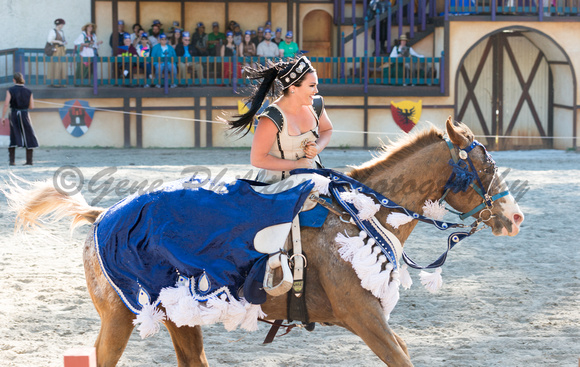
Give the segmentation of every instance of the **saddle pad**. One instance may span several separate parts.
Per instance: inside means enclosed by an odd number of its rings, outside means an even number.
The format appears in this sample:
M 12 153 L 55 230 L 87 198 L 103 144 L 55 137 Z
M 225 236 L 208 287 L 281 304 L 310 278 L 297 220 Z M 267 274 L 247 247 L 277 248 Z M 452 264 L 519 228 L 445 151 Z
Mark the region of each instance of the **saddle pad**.
M 225 186 L 219 193 L 187 184 L 200 182 L 194 179 L 175 182 L 157 191 L 128 197 L 114 205 L 101 215 L 94 228 L 95 245 L 102 269 L 110 283 L 130 310 L 138 315 L 145 304 L 157 305 L 161 289 L 175 286 L 179 279 L 189 279 L 189 291 L 196 300 L 202 302 L 226 292 L 240 300 L 238 293 L 253 265 L 263 254 L 254 250 L 253 241 L 255 234 L 265 227 L 282 223 L 291 222 L 300 209 L 314 185 L 311 181 L 307 181 L 289 190 L 276 194 L 261 194 L 252 189 L 248 182 L 239 180 Z

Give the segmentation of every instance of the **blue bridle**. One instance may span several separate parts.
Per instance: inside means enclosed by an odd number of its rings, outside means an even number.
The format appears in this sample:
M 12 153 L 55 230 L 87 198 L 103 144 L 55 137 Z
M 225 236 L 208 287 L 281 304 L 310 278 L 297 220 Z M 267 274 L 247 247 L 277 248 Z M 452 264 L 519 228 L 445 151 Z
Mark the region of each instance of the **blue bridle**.
M 449 163 L 453 170 L 445 186 L 445 191 L 440 201 L 444 200 L 450 191 L 456 193 L 460 191 L 465 191 L 471 186 L 480 196 L 484 201 L 468 212 L 462 213 L 452 210 L 449 211 L 458 215 L 461 220 L 465 219 L 484 209 L 491 211 L 493 207 L 493 202 L 508 195 L 510 191 L 506 190 L 495 195 L 490 196 L 482 182 L 472 161 L 468 154 L 476 147 L 480 146 L 484 151 L 488 159 L 495 167 L 495 163 L 485 148 L 481 143 L 474 139 L 472 143 L 465 149 L 461 149 L 453 144 L 448 138 L 444 138 L 450 150 L 452 158 Z M 455 153 L 455 148 L 459 149 L 459 154 Z

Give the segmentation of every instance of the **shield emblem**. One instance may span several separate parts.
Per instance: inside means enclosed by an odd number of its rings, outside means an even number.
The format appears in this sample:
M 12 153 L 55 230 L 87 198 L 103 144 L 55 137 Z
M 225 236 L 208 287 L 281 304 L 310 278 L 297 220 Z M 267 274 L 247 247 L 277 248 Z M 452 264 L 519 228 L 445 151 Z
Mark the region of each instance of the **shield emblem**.
M 250 110 L 249 109 L 248 104 L 243 102 L 244 101 L 238 101 L 238 113 L 241 115 L 245 113 Z M 269 102 L 267 99 L 260 108 L 256 114 L 256 115 L 257 116 L 261 114 L 264 110 L 265 108 L 269 106 Z M 257 117 L 255 117 L 253 123 L 251 127 L 250 132 L 253 133 L 255 132 L 255 129 L 258 123 L 258 121 Z
M 88 101 L 76 100 L 65 102 L 64 107 L 59 108 L 59 112 L 62 122 L 66 129 L 72 136 L 77 137 L 84 135 L 88 130 L 91 124 L 94 115 L 95 109 L 89 106 Z
M 408 101 L 404 101 L 397 103 L 391 102 L 391 110 L 393 119 L 400 128 L 407 133 L 411 131 L 418 122 L 420 118 L 422 109 L 422 99 L 417 102 Z

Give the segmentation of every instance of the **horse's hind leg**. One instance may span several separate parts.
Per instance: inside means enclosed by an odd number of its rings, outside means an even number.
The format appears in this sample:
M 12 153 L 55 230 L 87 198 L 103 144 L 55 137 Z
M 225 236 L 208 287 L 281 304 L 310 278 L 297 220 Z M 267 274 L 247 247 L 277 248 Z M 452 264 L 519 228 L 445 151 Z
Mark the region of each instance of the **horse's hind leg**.
M 200 326 L 190 327 L 185 326 L 181 327 L 177 327 L 172 321 L 166 320 L 165 325 L 169 332 L 173 343 L 177 358 L 178 363 L 178 367 L 192 367 L 196 366 L 204 367 L 209 366 L 203 346 L 203 338 L 201 328 Z

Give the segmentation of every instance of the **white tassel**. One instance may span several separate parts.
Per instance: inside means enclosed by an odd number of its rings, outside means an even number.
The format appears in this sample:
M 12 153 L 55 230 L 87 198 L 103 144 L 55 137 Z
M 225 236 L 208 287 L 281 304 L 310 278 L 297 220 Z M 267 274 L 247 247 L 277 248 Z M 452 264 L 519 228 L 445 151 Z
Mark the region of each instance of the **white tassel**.
M 254 331 L 258 330 L 258 319 L 268 317 L 262 310 L 260 305 L 255 305 L 250 303 L 246 303 L 245 306 L 246 312 L 246 316 L 244 320 L 241 324 L 241 328 L 250 331 Z
M 160 325 L 165 319 L 165 314 L 155 306 L 148 303 L 142 307 L 141 311 L 133 321 L 133 323 L 135 326 L 139 325 L 138 329 L 140 333 L 141 338 L 144 339 L 157 333 L 160 329 Z
M 227 313 L 224 316 L 222 321 L 224 326 L 227 331 L 232 331 L 236 329 L 245 319 L 246 315 L 246 310 L 243 304 L 232 297 L 229 302 L 227 309 Z
M 443 282 L 441 274 L 442 272 L 441 268 L 436 268 L 434 273 L 429 273 L 425 271 L 421 271 L 420 274 L 421 282 L 430 293 L 436 293 L 441 287 Z
M 349 192 L 345 192 L 340 194 L 341 198 L 345 201 L 353 204 L 358 211 L 358 215 L 361 220 L 367 220 L 373 217 L 379 210 L 381 206 L 379 204 L 375 204 L 375 201 L 370 197 L 364 194 L 354 191 Z
M 313 189 L 314 191 L 318 191 L 320 193 L 318 194 L 326 195 L 330 195 L 329 188 L 330 179 L 326 177 L 317 174 L 313 174 L 312 179 L 315 185 Z
M 192 326 L 200 325 L 202 321 L 201 316 L 200 305 L 192 296 L 187 286 L 183 285 L 176 286 L 178 287 L 165 288 L 161 290 L 159 298 L 167 313 L 167 317 L 175 323 L 178 327 L 185 326 Z
M 358 249 L 365 245 L 363 240 L 367 235 L 365 231 L 361 231 L 358 236 L 353 237 L 349 237 L 342 234 L 343 233 L 338 233 L 334 241 L 340 246 L 338 250 L 339 254 L 344 261 L 351 262 L 354 255 Z
M 409 273 L 407 264 L 403 264 L 400 268 L 400 281 L 403 288 L 407 290 L 408 289 L 412 286 L 413 282 L 413 281 Z
M 396 270 L 391 272 L 391 280 L 385 288 L 384 287 L 383 297 L 381 297 L 381 303 L 386 320 L 388 321 L 391 313 L 398 302 L 400 296 L 399 293 L 399 287 L 400 283 L 398 270 L 397 272 Z
M 396 212 L 393 212 L 388 215 L 386 222 L 396 229 L 400 226 L 406 224 L 411 221 L 413 220 L 413 218 L 405 214 Z
M 437 201 L 426 200 L 423 207 L 423 215 L 427 217 L 431 218 L 435 220 L 442 220 L 448 211 L 445 209 L 445 205 Z

